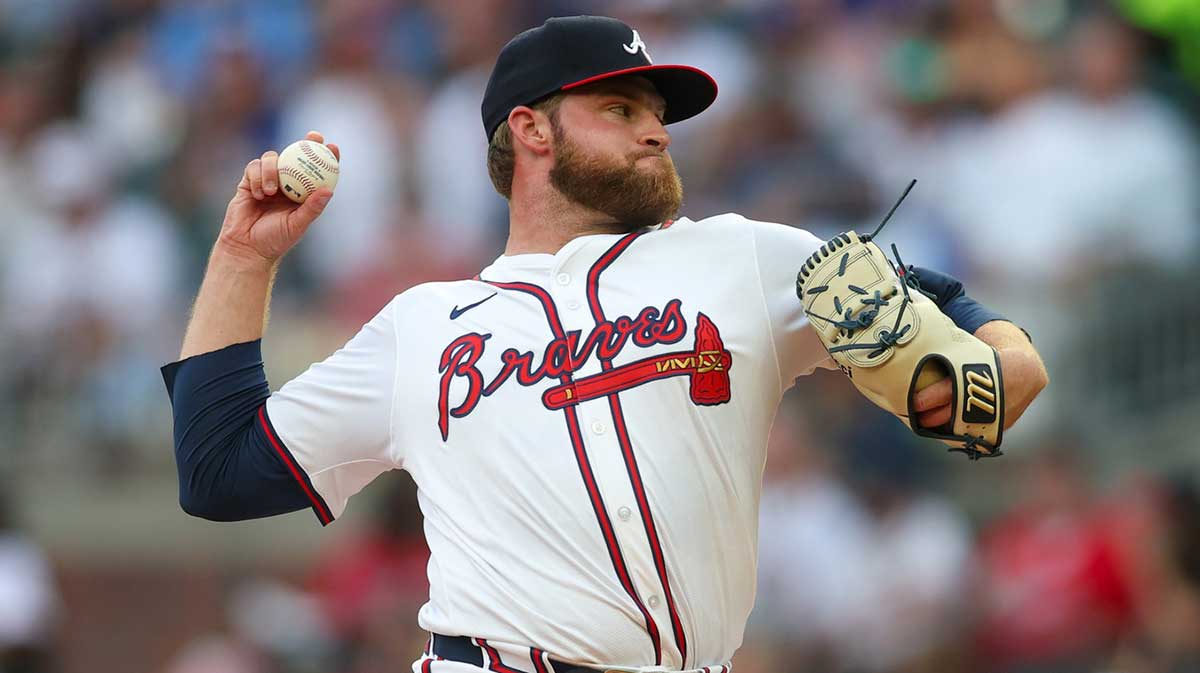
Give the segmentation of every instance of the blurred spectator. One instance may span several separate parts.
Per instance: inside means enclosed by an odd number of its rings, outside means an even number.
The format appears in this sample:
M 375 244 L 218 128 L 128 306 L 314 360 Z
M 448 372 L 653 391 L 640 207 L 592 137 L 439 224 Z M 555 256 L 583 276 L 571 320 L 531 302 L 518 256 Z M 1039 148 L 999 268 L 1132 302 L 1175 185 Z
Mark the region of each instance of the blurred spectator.
M 218 635 L 206 635 L 197 638 L 185 646 L 183 650 L 174 657 L 163 670 L 163 673 L 268 673 L 269 669 L 261 653 L 247 643 Z
M 32 187 L 39 196 L 43 221 L 27 230 L 14 242 L 9 263 L 3 270 L 3 302 L 0 319 L 7 333 L 7 346 L 22 356 L 11 365 L 20 384 L 21 401 L 35 405 L 26 421 L 32 431 L 71 430 L 108 450 L 82 456 L 106 472 L 127 462 L 129 443 L 141 434 L 140 429 L 158 425 L 151 419 L 163 408 L 154 364 L 170 353 L 179 326 L 167 321 L 179 303 L 181 256 L 177 226 L 156 203 L 117 190 L 120 174 L 94 136 L 81 126 L 64 122 L 44 129 L 29 145 Z M 71 417 L 49 426 L 34 422 L 41 402 L 53 403 L 66 397 L 73 406 Z
M 978 634 L 983 662 L 993 671 L 1052 672 L 1091 671 L 1107 659 L 1133 623 L 1131 584 L 1094 497 L 1081 457 L 1082 446 L 1069 436 L 1049 437 L 1043 447 L 1028 460 L 1020 498 L 1013 508 L 988 525 L 981 535 L 978 574 L 980 584 Z
M 1156 637 L 1158 649 L 1166 663 L 1165 668 L 1173 672 L 1200 669 L 1200 489 L 1193 480 L 1180 478 L 1173 485 L 1166 506 L 1166 540 L 1169 553 L 1166 583 Z
M 334 664 L 334 641 L 328 625 L 321 613 L 318 599 L 310 593 L 296 588 L 285 582 L 265 577 L 257 577 L 236 583 L 230 595 L 227 604 L 229 623 L 236 641 L 251 644 L 270 664 L 266 670 L 287 673 L 305 673 L 329 670 Z
M 25 62 L 6 64 L 0 61 L 0 243 L 7 252 L 25 230 L 37 228 L 39 220 L 44 218 L 44 204 L 35 201 L 36 192 L 28 186 L 28 168 L 23 160 L 31 140 L 38 132 L 50 110 L 51 100 L 46 78 L 52 76 L 52 69 L 45 63 Z M 7 253 L 0 258 L 0 272 L 11 263 L 12 253 Z
M 486 168 L 487 139 L 482 129 L 480 106 L 494 59 L 511 31 L 524 30 L 527 26 L 515 26 L 510 7 L 501 0 L 455 0 L 438 3 L 436 11 L 444 26 L 443 60 L 448 70 L 419 110 L 413 137 L 417 197 L 429 226 L 436 234 L 435 251 L 443 259 L 452 262 L 464 259 L 492 258 L 502 250 L 507 233 L 507 203 L 494 190 Z
M 179 279 L 176 273 L 179 261 L 175 225 L 155 203 L 120 194 L 118 178 L 121 173 L 92 131 L 82 126 L 64 123 L 46 128 L 32 145 L 30 158 L 35 181 L 31 186 L 42 199 L 40 204 L 56 220 L 52 225 L 33 230 L 16 243 L 11 274 L 7 280 L 6 320 L 20 332 L 37 338 L 62 330 L 67 323 L 93 315 L 123 336 L 131 336 L 158 324 L 178 299 Z
M 701 164 L 700 179 L 685 184 L 689 210 L 698 218 L 714 212 L 739 212 L 753 219 L 793 224 L 813 231 L 819 235 L 832 235 L 851 228 L 873 208 L 872 193 L 863 176 L 840 158 L 835 150 L 809 126 L 809 120 L 784 96 L 765 90 L 762 96 L 748 101 L 742 109 L 733 111 L 729 122 L 715 130 L 709 142 L 716 150 L 708 157 L 712 165 Z
M 179 101 L 169 95 L 145 60 L 145 32 L 131 27 L 106 37 L 93 62 L 88 64 L 89 72 L 81 90 L 80 120 L 96 137 L 116 164 L 112 167 L 122 175 L 158 166 L 177 150 L 182 135 L 183 111 Z
M 1155 479 L 1143 475 L 1128 481 L 1116 494 L 1105 513 L 1115 534 L 1113 538 L 1136 582 L 1134 596 L 1139 627 L 1121 645 L 1110 668 L 1135 673 L 1180 673 L 1200 668 L 1200 506 L 1200 492 L 1192 478 L 1179 475 L 1165 479 Z
M 232 41 L 213 45 L 208 64 L 195 97 L 180 146 L 158 182 L 162 197 L 181 221 L 189 249 L 191 277 L 199 279 L 227 205 L 250 157 L 260 156 L 265 148 L 274 146 L 278 133 L 278 111 L 262 83 L 267 79 L 263 65 L 246 44 Z
M 241 43 L 251 47 L 255 58 L 271 76 L 262 80 L 261 85 L 276 95 L 295 84 L 303 73 L 314 68 L 314 52 L 310 47 L 314 41 L 314 4 L 308 0 L 256 0 L 246 1 L 224 0 L 153 0 L 157 6 L 148 29 L 151 40 L 147 56 L 162 74 L 163 80 L 178 97 L 193 98 L 204 83 L 212 54 L 220 49 L 222 43 Z
M 383 673 L 403 668 L 420 650 L 426 636 L 417 626 L 414 618 L 417 609 L 428 597 L 427 569 L 429 552 L 422 535 L 422 519 L 417 506 L 415 485 L 407 475 L 394 474 L 388 476 L 382 495 L 364 529 L 353 532 L 340 540 L 337 547 L 327 550 L 312 571 L 310 583 L 333 633 L 342 645 L 341 660 L 348 662 L 344 669 L 349 673 Z
M 49 671 L 56 638 L 55 632 L 59 601 L 51 567 L 42 549 L 19 531 L 8 507 L 9 494 L 0 488 L 0 671 L 7 673 L 40 673 Z
M 392 16 L 391 4 L 378 0 L 351 0 L 322 5 L 317 20 L 319 66 L 310 80 L 287 94 L 282 101 L 282 119 L 275 147 L 279 149 L 317 129 L 342 150 L 341 170 L 336 194 L 320 220 L 297 247 L 297 254 L 320 287 L 328 288 L 342 281 L 358 267 L 376 260 L 378 242 L 386 238 L 389 229 L 399 226 L 405 203 L 404 170 L 401 137 L 410 85 L 403 78 L 381 70 L 384 46 Z M 244 164 L 262 151 L 242 158 Z
M 164 673 L 312 673 L 334 670 L 338 667 L 332 635 L 314 596 L 281 580 L 256 575 L 249 577 L 234 577 L 223 603 L 221 618 L 211 631 L 201 634 L 184 644 L 164 667 Z
M 941 671 L 968 653 L 961 646 L 967 634 L 962 622 L 968 606 L 963 598 L 973 554 L 971 532 L 961 510 L 930 489 L 936 480 L 928 445 L 918 442 L 895 419 L 862 400 L 854 400 L 860 410 L 859 420 L 838 444 L 844 448 L 850 482 L 871 516 L 874 538 L 865 570 L 871 588 L 870 609 L 863 610 L 869 621 L 847 637 L 845 657 L 856 671 Z
M 867 403 L 842 398 L 860 420 L 855 436 L 842 436 L 834 445 L 848 454 L 849 483 L 839 477 L 801 418 L 823 417 L 800 405 L 795 395 L 777 417 L 772 437 L 761 512 L 759 597 L 753 624 L 773 635 L 779 654 L 794 670 L 937 671 L 961 655 L 963 600 L 971 544 L 970 532 L 961 513 L 926 489 L 918 449 L 901 434 L 904 430 L 887 415 L 869 413 Z
M 868 513 L 833 471 L 823 448 L 816 445 L 794 396 L 787 397 L 770 435 L 760 515 L 757 597 L 750 629 L 764 635 L 792 670 L 838 670 L 847 637 L 868 621 L 865 612 L 875 608 L 870 599 L 869 559 L 872 554 L 872 528 Z
M 1042 82 L 1050 68 L 1030 64 L 1009 76 L 971 77 L 970 81 L 1000 82 L 979 95 L 992 117 L 961 129 L 956 141 L 947 143 L 945 163 L 937 186 L 957 224 L 973 265 L 995 277 L 1010 276 L 1014 260 L 1020 260 L 1022 284 L 1032 287 L 1063 283 L 1131 260 L 1175 265 L 1194 259 L 1200 203 L 1194 185 L 1200 181 L 1192 136 L 1176 113 L 1144 89 L 1138 39 L 1128 28 L 1102 12 L 1082 17 L 1072 30 L 1064 59 L 1067 87 L 1047 90 Z M 988 63 L 1014 63 L 1020 53 L 1039 53 L 1014 43 L 1008 56 L 993 53 Z M 1146 236 L 1145 222 L 1153 222 L 1154 237 Z

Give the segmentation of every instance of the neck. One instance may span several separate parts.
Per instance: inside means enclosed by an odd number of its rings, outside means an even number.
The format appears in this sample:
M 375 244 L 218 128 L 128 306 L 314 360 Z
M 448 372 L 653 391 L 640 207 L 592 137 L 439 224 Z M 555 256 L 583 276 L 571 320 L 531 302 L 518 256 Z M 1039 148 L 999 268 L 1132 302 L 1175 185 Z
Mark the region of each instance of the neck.
M 513 198 L 509 202 L 510 221 L 509 235 L 504 254 L 509 255 L 536 253 L 556 253 L 567 243 L 577 237 L 592 234 L 618 234 L 628 232 L 628 228 L 605 214 L 580 205 L 569 200 L 556 190 L 547 186 L 536 191 L 528 188 L 520 189 L 514 184 Z

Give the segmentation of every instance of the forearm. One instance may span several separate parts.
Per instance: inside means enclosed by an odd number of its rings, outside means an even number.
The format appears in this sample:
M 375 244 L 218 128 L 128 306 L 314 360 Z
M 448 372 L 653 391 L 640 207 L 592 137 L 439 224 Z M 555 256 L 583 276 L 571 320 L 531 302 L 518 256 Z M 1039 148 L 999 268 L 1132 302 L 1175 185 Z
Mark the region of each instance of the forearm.
M 193 306 L 192 313 L 183 342 L 180 359 L 218 350 L 234 344 L 248 342 L 263 338 L 277 263 L 234 253 L 218 241 L 211 254 L 205 276 Z
M 270 395 L 260 351 L 276 264 L 248 255 L 238 256 L 218 240 L 210 259 L 184 340 L 180 360 L 163 367 L 163 376 L 173 405 L 175 453 L 179 479 L 180 504 L 187 513 L 210 520 L 229 521 L 277 515 L 310 506 L 308 500 L 270 441 L 264 405 Z
M 980 339 L 998 350 L 1007 349 L 1022 352 L 1041 362 L 1040 358 L 1030 339 L 1022 329 L 1008 320 L 992 320 L 980 326 L 973 334 Z
M 1005 426 L 1010 427 L 1048 383 L 1048 373 L 1040 356 L 1026 333 L 1013 323 L 1003 320 L 994 320 L 983 325 L 975 331 L 975 336 L 997 350 L 1000 360 L 1005 392 L 1007 396 Z

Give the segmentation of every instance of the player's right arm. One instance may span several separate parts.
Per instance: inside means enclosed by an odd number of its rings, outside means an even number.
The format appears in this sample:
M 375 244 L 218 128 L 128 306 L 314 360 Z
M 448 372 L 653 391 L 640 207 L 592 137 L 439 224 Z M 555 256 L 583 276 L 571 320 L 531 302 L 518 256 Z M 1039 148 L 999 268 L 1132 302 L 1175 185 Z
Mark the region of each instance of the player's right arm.
M 270 152 L 249 163 L 226 213 L 185 337 L 180 360 L 161 369 L 173 406 L 175 451 L 181 507 L 191 515 L 218 521 L 251 519 L 312 508 L 324 525 L 332 521 L 353 493 L 396 462 L 390 455 L 390 418 L 397 342 L 390 309 L 383 310 L 344 347 L 272 395 L 263 369 L 261 343 L 275 270 L 281 258 L 303 235 L 330 199 L 329 189 L 317 190 L 300 207 L 280 195 L 275 153 Z M 322 143 L 320 134 L 310 133 L 307 138 Z
M 320 188 L 299 206 L 280 194 L 276 152 L 270 151 L 248 163 L 234 196 L 229 204 L 185 333 L 180 359 L 214 351 L 230 345 L 260 339 L 263 335 L 274 276 L 280 260 L 300 239 L 311 224 L 321 213 L 333 194 L 328 188 Z M 323 142 L 323 135 L 310 131 L 306 139 Z M 329 145 L 336 156 L 340 153 L 336 145 Z

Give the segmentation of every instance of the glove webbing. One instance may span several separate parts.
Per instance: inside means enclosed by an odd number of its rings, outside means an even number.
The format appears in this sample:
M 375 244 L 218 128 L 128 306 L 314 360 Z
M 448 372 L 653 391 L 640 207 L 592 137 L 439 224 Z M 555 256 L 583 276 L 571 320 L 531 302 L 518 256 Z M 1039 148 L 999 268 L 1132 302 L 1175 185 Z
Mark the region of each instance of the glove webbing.
M 861 304 L 871 307 L 852 317 L 855 309 L 846 306 L 843 316 L 832 318 L 804 310 L 807 315 L 832 325 L 844 331 L 847 336 L 852 338 L 858 330 L 869 328 L 878 316 L 881 307 L 889 305 L 889 300 L 883 299 L 880 290 L 875 290 L 873 298 L 862 288 L 851 284 L 846 287 L 857 294 L 869 296 L 860 299 Z M 879 339 L 874 343 L 837 346 L 829 349 L 830 353 L 853 350 L 872 349 L 867 357 L 872 360 L 894 346 L 912 326 L 907 324 L 901 329 L 897 329 L 911 300 L 908 291 L 908 274 L 902 272 L 905 268 L 901 261 L 897 248 L 893 243 L 891 248 L 896 258 L 902 281 L 901 286 L 904 296 L 892 328 L 881 331 Z M 847 267 L 849 252 L 843 254 L 839 266 L 838 277 L 843 276 Z M 817 295 L 829 289 L 827 285 L 807 289 L 806 294 Z M 835 309 L 840 315 L 843 310 L 841 300 L 835 296 L 833 300 Z

